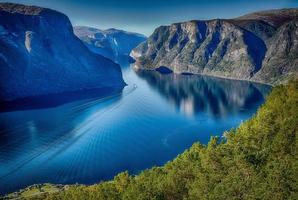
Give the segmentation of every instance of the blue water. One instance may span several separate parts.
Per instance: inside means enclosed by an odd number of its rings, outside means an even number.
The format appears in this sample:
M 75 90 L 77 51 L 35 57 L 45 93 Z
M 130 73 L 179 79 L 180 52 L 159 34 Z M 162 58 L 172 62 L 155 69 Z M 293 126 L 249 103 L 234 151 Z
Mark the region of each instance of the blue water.
M 110 179 L 119 172 L 127 170 L 134 175 L 144 169 L 157 165 L 161 165 L 174 158 L 197 141 L 206 144 L 212 135 L 221 135 L 225 131 L 237 126 L 255 113 L 257 108 L 264 102 L 264 97 L 271 90 L 268 86 L 241 81 L 228 80 L 194 75 L 187 75 L 161 74 L 157 72 L 140 71 L 136 72 L 126 66 L 123 70 L 125 80 L 128 85 L 120 94 L 110 94 L 104 98 L 100 95 L 75 101 L 68 101 L 62 104 L 41 106 L 23 109 L 13 107 L 0 113 L 0 193 L 3 194 L 20 189 L 32 184 L 49 182 L 66 184 L 75 183 L 90 184 Z

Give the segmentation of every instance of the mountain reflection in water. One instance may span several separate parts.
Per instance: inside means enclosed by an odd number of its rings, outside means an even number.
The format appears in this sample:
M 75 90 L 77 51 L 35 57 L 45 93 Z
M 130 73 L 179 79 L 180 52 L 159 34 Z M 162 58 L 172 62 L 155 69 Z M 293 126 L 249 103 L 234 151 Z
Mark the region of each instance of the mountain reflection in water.
M 136 70 L 137 75 L 148 82 L 151 87 L 156 90 L 173 105 L 180 111 L 188 115 L 196 115 L 202 112 L 206 112 L 215 117 L 223 117 L 229 114 L 240 112 L 244 110 L 256 108 L 259 104 L 259 102 L 264 102 L 264 95 L 270 91 L 270 88 L 263 85 L 260 88 L 260 84 L 245 81 L 231 80 L 206 76 L 194 75 L 163 74 L 155 71 Z

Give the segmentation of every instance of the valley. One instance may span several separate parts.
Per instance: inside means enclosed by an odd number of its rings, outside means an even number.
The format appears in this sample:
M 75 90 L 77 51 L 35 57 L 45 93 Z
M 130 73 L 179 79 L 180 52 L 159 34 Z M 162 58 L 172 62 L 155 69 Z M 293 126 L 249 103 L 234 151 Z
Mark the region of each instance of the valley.
M 173 10 L 166 6 L 179 4 L 178 10 L 196 3 L 208 5 L 215 2 L 189 2 L 182 5 L 177 0 L 161 6 L 159 2 L 138 6 L 145 2 L 108 2 L 52 1 L 53 7 L 45 1 L 37 1 L 39 6 L 0 2 L 0 199 L 125 199 L 129 200 L 156 199 L 178 200 L 183 199 L 296 199 L 298 193 L 296 181 L 297 175 L 298 51 L 298 8 L 284 8 L 253 12 L 246 14 L 241 6 L 236 11 L 243 14 L 238 17 L 226 13 L 221 16 L 234 16 L 229 18 L 214 18 L 211 11 L 207 17 L 190 20 L 192 6 L 182 10 L 182 16 L 175 12 L 170 21 L 165 20 Z M 148 35 L 147 29 L 154 26 L 155 31 Z M 195 12 L 204 17 L 204 9 L 194 6 L 203 13 Z M 187 16 L 185 22 L 175 22 Z M 120 14 L 123 8 L 127 14 Z

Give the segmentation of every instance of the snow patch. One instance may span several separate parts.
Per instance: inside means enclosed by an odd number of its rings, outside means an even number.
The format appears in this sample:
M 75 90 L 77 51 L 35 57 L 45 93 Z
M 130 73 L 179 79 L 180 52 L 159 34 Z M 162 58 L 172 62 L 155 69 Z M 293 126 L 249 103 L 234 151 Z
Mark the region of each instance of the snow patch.
M 28 52 L 30 53 L 32 49 L 31 46 L 33 36 L 33 32 L 31 31 L 26 31 L 25 36 L 25 46 Z
M 138 58 L 142 56 L 143 55 L 139 52 L 134 50 L 132 50 L 130 54 L 131 57 L 134 58 Z
M 116 47 L 117 46 L 118 48 L 118 44 L 116 38 L 113 38 L 113 41 Z

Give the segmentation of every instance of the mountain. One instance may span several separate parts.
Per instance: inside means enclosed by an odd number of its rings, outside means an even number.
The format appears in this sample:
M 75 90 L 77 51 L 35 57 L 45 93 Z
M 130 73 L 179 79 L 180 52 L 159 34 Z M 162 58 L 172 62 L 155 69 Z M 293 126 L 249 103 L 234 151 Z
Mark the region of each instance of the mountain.
M 196 20 L 179 23 L 175 23 L 169 26 L 161 26 L 157 28 L 147 41 L 141 44 L 132 50 L 131 55 L 136 61 L 135 67 L 143 69 L 157 69 L 160 67 L 166 67 L 177 73 L 187 73 L 202 74 L 239 79 L 251 80 L 273 84 L 276 84 L 298 76 L 298 9 L 280 9 L 253 13 L 238 18 L 232 19 Z
M 74 27 L 74 32 L 84 43 L 92 52 L 99 54 L 117 62 L 120 58 L 128 58 L 129 54 L 131 50 L 142 42 L 146 40 L 146 36 L 136 33 L 128 32 L 121 30 L 113 29 L 101 30 L 94 28 L 81 26 Z
M 91 53 L 80 40 L 74 35 L 72 26 L 67 16 L 54 10 L 39 7 L 8 3 L 0 3 L 0 88 L 0 101 L 5 101 L 32 96 L 73 91 L 79 91 L 87 89 L 102 88 L 111 88 L 116 89 L 123 88 L 125 84 L 122 78 L 121 70 L 119 65 L 102 56 Z

